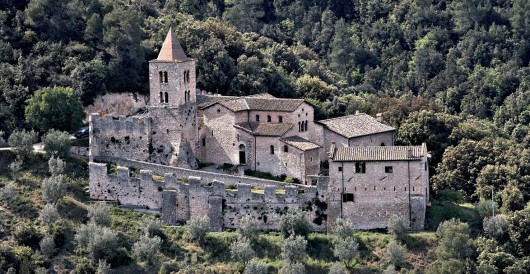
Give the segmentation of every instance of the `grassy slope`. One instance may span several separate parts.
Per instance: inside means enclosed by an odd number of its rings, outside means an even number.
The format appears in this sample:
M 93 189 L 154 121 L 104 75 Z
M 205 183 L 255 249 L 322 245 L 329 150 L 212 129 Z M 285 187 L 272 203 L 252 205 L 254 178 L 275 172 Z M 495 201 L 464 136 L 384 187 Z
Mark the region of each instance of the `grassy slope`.
M 243 270 L 243 266 L 231 260 L 228 250 L 230 245 L 237 237 L 236 232 L 210 233 L 203 247 L 189 241 L 184 227 L 165 227 L 162 248 L 153 265 L 140 264 L 129 258 L 123 261 L 124 265 L 116 268 L 117 273 L 156 273 L 161 265 L 180 267 L 187 265 L 192 269 L 200 269 L 204 272 L 231 273 Z M 0 240 L 3 246 L 11 246 L 16 245 L 13 234 L 17 227 L 25 225 L 36 227 L 41 236 L 48 230 L 37 219 L 39 210 L 44 206 L 40 191 L 40 182 L 48 175 L 45 155 L 34 155 L 24 163 L 22 171 L 13 175 L 7 166 L 15 159 L 11 152 L 2 151 L 0 155 L 0 187 L 10 182 L 15 182 L 20 193 L 13 203 L 1 205 L 5 208 L 0 211 L 0 224 L 3 229 L 0 233 Z M 82 223 L 87 221 L 86 214 L 90 201 L 86 191 L 88 175 L 85 162 L 73 159 L 68 159 L 67 171 L 68 195 L 56 205 L 62 218 L 53 229 L 60 239 L 59 252 L 51 261 L 46 261 L 43 265 L 52 267 L 61 274 L 81 264 L 90 264 L 82 253 L 76 251 L 74 241 L 75 230 Z M 378 273 L 389 264 L 384 258 L 385 246 L 392 239 L 383 231 L 357 231 L 354 236 L 359 240 L 361 255 L 355 262 L 352 271 L 356 273 Z M 305 262 L 308 273 L 325 273 L 334 261 L 332 248 L 335 236 L 313 233 L 308 238 L 307 256 Z M 436 245 L 436 238 L 433 232 L 412 233 L 406 241 L 408 252 L 406 269 L 415 269 L 423 273 L 433 260 L 432 251 Z M 141 233 L 137 228 L 144 214 L 127 209 L 111 207 L 112 229 L 118 232 L 121 244 L 129 253 L 134 242 L 138 239 Z M 454 217 L 458 217 L 475 225 L 479 221 L 477 213 L 473 208 L 445 203 L 433 202 L 428 211 L 427 228 L 432 229 L 443 220 Z M 259 259 L 268 263 L 272 274 L 276 272 L 284 265 L 280 258 L 281 246 L 281 238 L 276 232 L 261 234 L 255 246 Z

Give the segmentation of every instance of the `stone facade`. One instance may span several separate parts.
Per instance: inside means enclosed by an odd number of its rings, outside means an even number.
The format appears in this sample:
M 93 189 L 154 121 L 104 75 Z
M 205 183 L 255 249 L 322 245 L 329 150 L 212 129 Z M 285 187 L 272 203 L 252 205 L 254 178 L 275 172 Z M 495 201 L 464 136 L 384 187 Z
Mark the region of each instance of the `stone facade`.
M 426 147 L 393 147 L 394 128 L 382 123 L 382 116 L 375 118 L 363 113 L 319 121 L 314 121 L 314 107 L 302 99 L 280 99 L 267 94 L 240 97 L 218 96 L 197 94 L 195 61 L 188 58 L 170 30 L 157 59 L 149 62 L 150 100 L 147 112 L 130 117 L 93 114 L 89 117 L 90 135 L 90 194 L 93 199 L 115 201 L 120 204 L 145 207 L 161 212 L 164 223 L 174 225 L 199 216 L 210 216 L 213 229 L 234 228 L 242 215 L 251 215 L 261 222 L 261 229 L 277 229 L 280 216 L 290 209 L 303 209 L 314 231 L 326 231 L 338 217 L 350 220 L 359 228 L 365 229 L 385 227 L 389 217 L 395 215 L 404 217 L 414 229 L 422 229 L 429 192 Z M 238 170 L 250 169 L 299 179 L 303 185 L 292 186 L 279 182 L 249 177 L 220 174 L 194 170 L 198 167 L 197 160 L 206 163 L 238 165 Z M 112 162 L 127 166 L 117 168 L 117 174 L 107 174 L 107 165 L 95 162 Z M 329 177 L 319 173 L 323 161 L 329 161 Z M 132 177 L 130 168 L 142 170 Z M 363 163 L 363 172 L 359 172 L 359 163 Z

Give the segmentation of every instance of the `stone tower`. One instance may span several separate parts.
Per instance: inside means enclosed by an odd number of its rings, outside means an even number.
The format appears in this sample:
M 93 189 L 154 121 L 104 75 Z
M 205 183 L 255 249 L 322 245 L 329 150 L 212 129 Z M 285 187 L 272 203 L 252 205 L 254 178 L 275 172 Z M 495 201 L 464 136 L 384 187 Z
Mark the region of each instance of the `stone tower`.
M 170 29 L 163 44 L 157 59 L 149 61 L 150 100 L 149 107 L 150 116 L 153 120 L 151 156 L 151 161 L 171 165 L 190 168 L 195 168 L 197 164 L 195 158 L 198 145 L 196 92 L 196 79 L 195 60 L 188 58 L 184 52 L 173 31 Z

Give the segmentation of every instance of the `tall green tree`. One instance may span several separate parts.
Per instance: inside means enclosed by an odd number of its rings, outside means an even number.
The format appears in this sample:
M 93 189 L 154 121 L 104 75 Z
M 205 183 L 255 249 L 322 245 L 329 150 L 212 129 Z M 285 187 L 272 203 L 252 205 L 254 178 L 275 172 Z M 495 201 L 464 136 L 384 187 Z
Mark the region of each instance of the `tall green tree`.
M 55 86 L 41 89 L 36 92 L 31 98 L 26 101 L 27 105 L 25 112 L 26 121 L 43 132 L 53 129 L 70 132 L 76 130 L 82 125 L 82 121 L 85 117 L 85 115 L 82 104 L 75 96 L 72 88 L 62 87 Z

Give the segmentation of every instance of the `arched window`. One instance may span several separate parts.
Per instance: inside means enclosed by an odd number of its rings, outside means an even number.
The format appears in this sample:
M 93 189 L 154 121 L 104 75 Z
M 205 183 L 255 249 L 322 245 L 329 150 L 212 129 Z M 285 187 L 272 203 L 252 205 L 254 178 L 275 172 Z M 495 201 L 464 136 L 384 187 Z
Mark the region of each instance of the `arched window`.
M 383 142 L 382 141 L 381 146 L 385 146 L 385 143 Z
M 167 103 L 168 103 L 169 99 L 168 101 L 168 92 L 165 92 L 164 95 L 164 102 Z
M 274 147 L 272 144 L 270 147 L 270 154 L 274 154 Z
M 281 123 L 283 123 L 283 117 L 281 116 L 278 117 L 278 122 Z
M 271 122 L 272 120 L 270 115 L 267 115 L 267 122 Z
M 257 114 L 255 118 L 257 119 L 255 119 L 257 123 L 258 122 L 260 121 L 260 119 L 259 114 L 258 116 Z
M 288 151 L 288 147 L 289 146 L 285 145 L 284 144 L 283 151 L 287 153 Z
M 161 71 L 159 71 L 159 82 L 162 83 L 163 81 L 163 72 Z
M 164 79 L 164 83 L 168 83 L 168 75 L 167 71 L 164 71 L 163 73 Z
M 160 91 L 159 96 L 160 103 L 164 103 L 163 92 L 161 92 Z
M 298 122 L 299 132 L 301 132 L 302 131 L 301 122 Z
M 187 71 L 184 71 L 183 74 L 183 79 L 184 83 L 187 83 L 187 79 L 186 74 Z
M 246 158 L 245 145 L 241 144 L 239 146 L 239 163 L 243 165 L 246 164 Z
M 308 121 L 306 120 L 305 122 L 304 131 L 307 131 L 308 127 Z
M 187 91 L 188 97 L 188 101 L 191 101 L 191 91 L 189 90 Z

